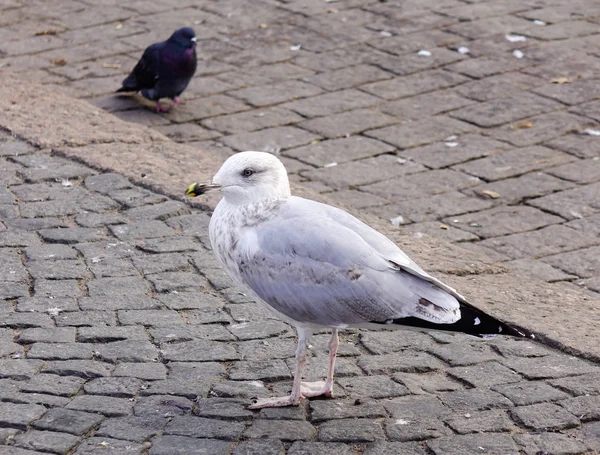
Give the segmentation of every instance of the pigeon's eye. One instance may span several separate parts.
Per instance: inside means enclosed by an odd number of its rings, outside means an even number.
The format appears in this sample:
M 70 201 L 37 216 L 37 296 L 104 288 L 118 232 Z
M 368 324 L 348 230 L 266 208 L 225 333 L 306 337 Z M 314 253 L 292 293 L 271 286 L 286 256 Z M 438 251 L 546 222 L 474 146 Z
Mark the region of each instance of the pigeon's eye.
M 254 173 L 255 172 L 251 169 L 247 168 L 248 169 L 244 169 L 241 174 L 244 177 L 249 177 L 253 175 Z

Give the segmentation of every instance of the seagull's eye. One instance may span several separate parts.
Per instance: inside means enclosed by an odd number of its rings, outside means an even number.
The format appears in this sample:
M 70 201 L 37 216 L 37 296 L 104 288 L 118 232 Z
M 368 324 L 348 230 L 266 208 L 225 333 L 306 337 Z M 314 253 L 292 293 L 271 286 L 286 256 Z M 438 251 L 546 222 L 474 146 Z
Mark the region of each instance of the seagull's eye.
M 244 169 L 241 174 L 244 177 L 249 177 L 253 175 L 254 173 L 255 172 L 251 169 L 247 168 L 248 169 Z

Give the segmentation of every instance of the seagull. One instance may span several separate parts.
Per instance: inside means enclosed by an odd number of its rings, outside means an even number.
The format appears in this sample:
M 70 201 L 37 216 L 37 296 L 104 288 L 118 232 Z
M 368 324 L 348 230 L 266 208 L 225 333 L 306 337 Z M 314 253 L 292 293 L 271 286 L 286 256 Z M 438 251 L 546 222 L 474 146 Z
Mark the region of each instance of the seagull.
M 219 190 L 223 196 L 213 213 L 209 225 L 210 240 L 215 254 L 233 280 L 269 306 L 283 319 L 296 327 L 298 335 L 295 371 L 291 395 L 258 399 L 249 409 L 298 405 L 302 399 L 321 395 L 332 396 L 335 359 L 339 342 L 338 331 L 350 327 L 383 328 L 412 328 L 462 332 L 478 336 L 499 334 L 533 338 L 532 334 L 509 325 L 477 309 L 452 288 L 425 272 L 388 238 L 340 208 L 291 195 L 287 173 L 279 158 L 269 153 L 247 151 L 229 157 L 209 183 L 194 183 L 187 188 L 186 195 L 194 197 L 212 190 Z M 325 381 L 302 382 L 302 375 L 306 362 L 307 344 L 313 330 L 330 328 L 328 373 Z

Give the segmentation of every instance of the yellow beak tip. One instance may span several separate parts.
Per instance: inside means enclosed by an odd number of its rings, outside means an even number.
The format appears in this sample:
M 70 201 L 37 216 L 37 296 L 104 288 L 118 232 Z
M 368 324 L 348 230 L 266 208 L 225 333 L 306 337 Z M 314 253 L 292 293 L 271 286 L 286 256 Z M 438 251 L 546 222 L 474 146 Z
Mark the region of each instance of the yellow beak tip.
M 196 195 L 195 191 L 196 187 L 196 183 L 189 185 L 186 190 L 186 196 L 191 197 L 195 197 Z

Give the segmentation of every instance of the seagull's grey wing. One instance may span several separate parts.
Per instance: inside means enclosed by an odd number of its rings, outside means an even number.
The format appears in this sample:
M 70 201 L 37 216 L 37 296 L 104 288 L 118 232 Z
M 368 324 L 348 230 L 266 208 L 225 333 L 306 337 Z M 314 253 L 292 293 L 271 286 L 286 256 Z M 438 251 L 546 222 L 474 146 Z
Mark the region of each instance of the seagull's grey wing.
M 299 322 L 339 327 L 370 322 L 382 322 L 399 318 L 414 317 L 437 323 L 452 323 L 460 318 L 459 304 L 456 299 L 436 286 L 398 268 L 351 229 L 318 214 L 314 216 L 279 216 L 246 230 L 237 247 L 246 253 L 237 259 L 240 276 L 253 291 L 276 310 Z
M 291 214 L 296 213 L 317 213 L 355 232 L 368 244 L 388 260 L 396 265 L 403 270 L 435 285 L 452 295 L 460 301 L 466 303 L 466 299 L 453 288 L 447 285 L 436 278 L 430 275 L 419 266 L 394 243 L 385 236 L 347 212 L 339 208 L 309 200 L 297 197 L 293 197 L 291 203 L 287 207 Z

